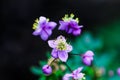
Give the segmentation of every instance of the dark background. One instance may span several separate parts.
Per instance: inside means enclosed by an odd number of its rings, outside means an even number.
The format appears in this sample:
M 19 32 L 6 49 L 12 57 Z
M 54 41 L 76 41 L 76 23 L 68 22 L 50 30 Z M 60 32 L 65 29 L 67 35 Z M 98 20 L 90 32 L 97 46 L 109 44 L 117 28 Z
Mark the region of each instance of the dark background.
M 49 49 L 48 45 L 47 47 L 47 42 L 42 41 L 39 37 L 36 37 L 32 35 L 33 30 L 32 29 L 32 25 L 35 19 L 39 17 L 40 16 L 44 16 L 50 18 L 50 20 L 57 22 L 66 14 L 73 13 L 78 17 L 80 18 L 80 24 L 83 24 L 84 26 L 83 30 L 89 30 L 92 32 L 97 32 L 94 28 L 94 26 L 99 25 L 101 25 L 109 23 L 112 21 L 120 18 L 120 1 L 118 0 L 70 0 L 0 0 L 2 1 L 1 10 L 1 21 L 2 19 L 0 33 L 1 37 L 0 42 L 0 80 L 37 80 L 38 77 L 32 74 L 29 69 L 31 65 L 38 65 L 38 61 L 44 59 L 45 59 L 45 54 L 44 56 L 45 51 Z M 59 33 L 56 32 L 57 28 L 53 31 L 54 37 L 53 35 L 49 38 L 51 39 L 57 36 Z

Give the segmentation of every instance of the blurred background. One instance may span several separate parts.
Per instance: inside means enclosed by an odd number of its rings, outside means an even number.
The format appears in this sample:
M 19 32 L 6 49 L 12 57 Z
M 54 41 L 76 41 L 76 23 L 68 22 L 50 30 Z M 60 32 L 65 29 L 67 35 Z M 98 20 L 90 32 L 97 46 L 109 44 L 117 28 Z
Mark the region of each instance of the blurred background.
M 38 78 L 39 77 L 31 73 L 30 68 L 32 65 L 38 65 L 38 61 L 46 59 L 45 52 L 49 50 L 51 50 L 47 44 L 47 42 L 43 41 L 38 37 L 33 36 L 32 33 L 33 32 L 32 27 L 34 20 L 40 16 L 44 16 L 50 18 L 50 20 L 59 23 L 59 20 L 66 14 L 74 13 L 76 18 L 77 16 L 80 20 L 80 24 L 85 26 L 81 29 L 83 30 L 82 34 L 83 36 L 84 32 L 90 32 L 87 34 L 91 34 L 93 37 L 97 37 L 100 38 L 101 42 L 100 43 L 100 48 L 98 49 L 97 50 L 99 54 L 94 54 L 99 56 L 96 57 L 96 65 L 101 67 L 102 66 L 107 65 L 108 69 L 116 70 L 120 65 L 120 58 L 119 60 L 120 52 L 120 1 L 118 0 L 66 0 L 2 0 L 1 9 L 1 29 L 0 33 L 1 37 L 0 42 L 0 80 L 37 80 Z M 48 39 L 52 39 L 57 37 L 60 33 L 59 34 L 56 27 L 54 31 L 53 29 L 53 35 Z M 103 55 L 106 51 L 107 53 L 105 56 Z M 100 58 L 100 60 L 98 60 L 99 63 L 97 63 L 97 59 L 98 59 Z M 67 36 L 67 34 L 65 33 L 61 33 L 63 34 Z M 112 79 L 115 80 L 119 80 L 118 78 L 116 79 Z M 90 45 L 94 44 L 94 40 L 92 44 Z M 103 60 L 102 62 L 99 61 Z

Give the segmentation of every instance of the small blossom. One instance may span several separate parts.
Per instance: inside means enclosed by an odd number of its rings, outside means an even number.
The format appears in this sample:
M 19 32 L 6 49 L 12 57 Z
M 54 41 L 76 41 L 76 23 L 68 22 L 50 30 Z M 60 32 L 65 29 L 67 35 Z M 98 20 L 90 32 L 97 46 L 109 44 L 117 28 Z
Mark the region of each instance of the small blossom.
M 109 70 L 109 72 L 108 73 L 111 78 L 114 74 L 113 70 Z
M 79 67 L 79 68 L 75 70 L 70 74 L 66 74 L 63 76 L 63 80 L 70 80 L 70 78 L 77 80 L 79 79 L 82 80 L 80 79 L 85 79 L 84 74 L 82 73 L 80 73 L 83 68 L 81 67 Z
M 78 25 L 79 21 L 78 18 L 74 19 L 73 20 L 74 16 L 72 13 L 69 18 L 68 15 L 65 15 L 64 19 L 63 17 L 63 21 L 59 21 L 60 24 L 59 29 L 60 30 L 65 30 L 68 34 L 72 34 L 76 36 L 80 34 L 81 32 L 81 27 L 84 27 L 82 25 L 80 26 Z
M 106 71 L 104 67 L 102 67 L 97 69 L 96 70 L 96 76 L 100 77 L 104 75 Z
M 33 24 L 33 29 L 35 29 L 35 32 L 34 30 L 33 35 L 38 36 L 36 35 L 40 35 L 41 39 L 46 40 L 47 40 L 50 35 L 52 34 L 52 30 L 56 27 L 57 24 L 54 22 L 48 22 L 49 20 L 42 16 L 39 18 L 39 21 L 38 19 L 34 21 L 36 22 Z
M 48 43 L 51 48 L 53 48 L 52 53 L 51 52 L 52 57 L 57 58 L 59 58 L 61 61 L 66 62 L 68 58 L 68 52 L 72 51 L 72 46 L 68 44 L 67 44 L 66 40 L 63 36 L 59 36 L 59 38 L 58 36 L 56 40 L 49 40 Z
M 89 50 L 90 51 L 88 51 L 84 54 L 82 56 L 82 60 L 85 65 L 90 66 L 93 59 L 94 53 L 93 52 Z
M 42 68 L 43 73 L 47 75 L 50 75 L 52 73 L 52 69 L 51 66 L 47 65 L 44 65 Z
M 120 68 L 117 69 L 117 73 L 120 77 Z

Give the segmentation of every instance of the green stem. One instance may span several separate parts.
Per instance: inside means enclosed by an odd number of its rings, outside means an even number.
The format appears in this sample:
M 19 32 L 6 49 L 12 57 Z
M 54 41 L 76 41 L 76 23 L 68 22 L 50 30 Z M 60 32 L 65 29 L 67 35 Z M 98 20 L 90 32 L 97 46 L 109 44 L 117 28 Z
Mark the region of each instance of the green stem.
M 64 62 L 64 63 L 68 68 L 72 73 L 73 71 L 72 70 L 67 63 Z
M 71 55 L 78 56 L 82 56 L 82 54 L 81 54 L 69 53 Z

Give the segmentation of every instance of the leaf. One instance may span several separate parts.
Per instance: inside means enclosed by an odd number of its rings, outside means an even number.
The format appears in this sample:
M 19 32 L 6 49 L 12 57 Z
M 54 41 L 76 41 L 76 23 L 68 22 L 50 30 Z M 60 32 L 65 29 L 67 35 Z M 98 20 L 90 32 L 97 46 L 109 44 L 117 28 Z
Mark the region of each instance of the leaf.
M 33 66 L 30 68 L 30 69 L 33 74 L 38 75 L 38 76 L 42 74 L 42 72 L 41 68 Z

